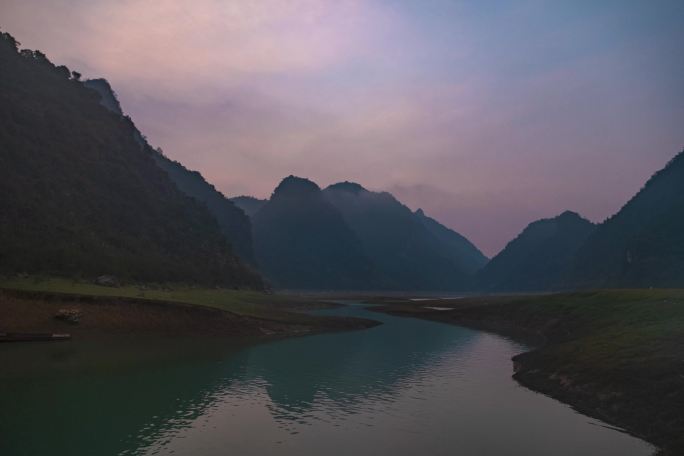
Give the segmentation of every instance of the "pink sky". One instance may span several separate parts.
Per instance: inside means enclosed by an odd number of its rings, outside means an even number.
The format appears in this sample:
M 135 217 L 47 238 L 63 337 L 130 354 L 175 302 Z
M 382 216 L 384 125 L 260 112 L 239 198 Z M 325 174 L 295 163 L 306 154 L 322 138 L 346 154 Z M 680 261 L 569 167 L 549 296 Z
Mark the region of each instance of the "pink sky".
M 648 178 L 684 146 L 684 28 L 684 8 L 681 1 L 636 2 L 520 1 L 259 0 L 123 1 L 85 0 L 3 0 L 0 4 L 0 28 L 14 35 L 25 47 L 43 50 L 53 62 L 64 64 L 88 77 L 106 77 L 117 91 L 122 104 L 153 145 L 161 146 L 167 155 L 200 172 L 228 196 L 245 194 L 266 198 L 282 177 L 292 174 L 308 177 L 323 186 L 342 180 L 356 181 L 368 188 L 390 191 L 412 208 L 422 207 L 427 213 L 470 238 L 487 254 L 494 255 L 530 221 L 572 209 L 597 222 L 614 213 Z

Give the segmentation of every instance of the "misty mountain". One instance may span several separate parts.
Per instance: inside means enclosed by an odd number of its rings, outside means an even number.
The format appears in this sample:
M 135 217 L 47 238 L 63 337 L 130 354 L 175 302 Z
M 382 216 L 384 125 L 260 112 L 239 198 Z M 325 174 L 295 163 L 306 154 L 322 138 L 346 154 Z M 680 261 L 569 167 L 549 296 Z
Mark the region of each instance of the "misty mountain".
M 422 209 L 418 209 L 415 213 L 417 218 L 433 236 L 441 242 L 442 253 L 468 274 L 474 274 L 485 266 L 489 260 L 475 245 L 462 235 L 455 231 L 441 224 L 434 219 L 427 216 Z
M 684 287 L 684 150 L 670 161 L 665 168 L 656 173 L 634 197 L 616 214 L 601 224 L 578 251 L 568 281 L 570 285 L 584 287 Z
M 40 51 L 18 50 L 18 44 L 10 35 L 3 33 L 0 38 L 0 195 L 0 274 L 28 273 L 91 277 L 106 273 L 140 281 L 182 281 L 240 287 L 261 287 L 261 279 L 242 264 L 232 251 L 216 220 L 204 205 L 182 193 L 155 161 L 155 151 L 136 140 L 137 130 L 131 120 L 109 110 L 114 106 L 85 85 L 64 66 L 55 66 Z
M 485 291 L 543 291 L 557 288 L 564 281 L 575 253 L 595 229 L 595 225 L 573 212 L 567 211 L 554 218 L 538 220 L 530 224 L 478 273 L 477 282 L 479 289 Z
M 387 192 L 372 192 L 355 183 L 344 182 L 332 185 L 325 189 L 324 193 L 328 201 L 340 211 L 345 221 L 360 240 L 367 255 L 387 280 L 390 288 L 397 290 L 463 290 L 470 286 L 472 272 L 479 268 L 466 257 L 459 258 L 454 248 L 455 236 L 443 230 L 451 231 L 422 215 L 417 215 Z M 458 246 L 466 251 L 468 255 L 477 256 L 467 245 L 462 243 Z
M 100 104 L 107 109 L 122 116 L 124 115 L 120 103 L 116 94 L 107 80 L 103 78 L 93 79 L 84 81 L 83 84 L 86 87 L 96 91 L 100 94 Z
M 326 199 L 318 186 L 307 179 L 289 176 L 280 183 L 268 201 L 252 216 L 257 261 L 263 273 L 276 287 L 296 289 L 367 289 L 376 286 L 378 278 L 371 262 L 364 252 L 361 242 L 345 222 L 339 211 Z
M 250 217 L 252 216 L 266 204 L 268 200 L 264 200 L 248 196 L 241 196 L 230 198 L 230 199 L 236 206 L 240 208 Z
M 199 172 L 189 170 L 180 163 L 170 159 L 158 149 L 151 155 L 159 167 L 165 171 L 180 191 L 205 205 L 218 222 L 222 231 L 230 243 L 233 251 L 245 261 L 254 263 L 251 223 L 248 216 L 238 207 L 229 200 L 211 184 L 207 182 Z M 123 112 L 114 91 L 106 79 L 94 79 L 83 82 L 85 86 L 94 90 L 100 94 L 100 104 L 113 112 L 123 116 Z M 141 147 L 152 149 L 145 138 L 136 128 L 134 136 Z

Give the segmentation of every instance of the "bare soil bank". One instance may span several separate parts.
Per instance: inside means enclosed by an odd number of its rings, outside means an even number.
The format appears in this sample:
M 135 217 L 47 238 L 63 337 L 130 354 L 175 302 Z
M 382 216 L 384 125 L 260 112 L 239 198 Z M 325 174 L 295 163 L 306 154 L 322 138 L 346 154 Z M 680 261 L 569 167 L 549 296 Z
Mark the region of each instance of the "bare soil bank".
M 39 292 L 8 290 L 0 290 L 0 332 L 17 333 L 70 333 L 75 339 L 103 334 L 144 333 L 185 336 L 193 335 L 202 336 L 270 337 L 298 335 L 328 331 L 360 329 L 374 326 L 379 323 L 370 320 L 336 317 L 320 317 L 274 309 L 273 315 L 264 314 L 261 318 L 246 316 L 224 310 L 198 305 L 133 298 L 87 296 Z M 76 309 L 80 315 L 79 322 L 75 324 L 54 318 L 62 309 Z

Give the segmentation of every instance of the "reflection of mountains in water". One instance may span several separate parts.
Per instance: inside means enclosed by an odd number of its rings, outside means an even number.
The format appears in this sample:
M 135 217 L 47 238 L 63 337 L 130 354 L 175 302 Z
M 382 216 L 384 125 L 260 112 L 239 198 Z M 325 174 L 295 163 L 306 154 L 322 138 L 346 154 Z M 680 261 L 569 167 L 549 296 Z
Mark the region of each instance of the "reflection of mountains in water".
M 0 376 L 0 429 L 0 454 L 133 454 L 171 430 L 180 428 L 201 416 L 216 399 L 216 394 L 233 384 L 238 378 L 244 359 L 239 362 L 240 350 L 235 355 L 235 363 L 231 354 L 235 349 L 215 346 L 220 340 L 175 340 L 146 338 L 138 340 L 115 339 L 101 343 L 93 342 L 18 347 L 21 357 L 9 350 L 0 351 L 0 362 L 12 361 L 44 366 L 41 373 L 35 365 L 30 369 L 18 369 L 29 374 L 13 376 L 7 372 Z M 37 439 L 27 433 L 40 429 L 41 438 Z
M 291 339 L 276 344 L 261 346 L 251 350 L 249 371 L 251 376 L 263 378 L 267 385 L 267 391 L 272 403 L 272 413 L 280 425 L 287 426 L 288 421 L 298 422 L 304 417 L 310 419 L 336 419 L 358 412 L 360 404 L 367 401 L 390 402 L 403 389 L 402 385 L 409 379 L 411 384 L 429 373 L 444 354 L 465 350 L 477 338 L 478 332 L 435 323 L 374 315 L 363 315 L 392 322 L 363 332 L 328 334 L 312 338 Z
M 137 454 L 144 448 L 162 445 L 178 431 L 201 419 L 215 407 L 235 406 L 235 416 L 254 404 L 267 407 L 280 428 L 290 431 L 307 420 L 335 421 L 357 412 L 363 402 L 390 403 L 406 381 L 429 375 L 429 367 L 434 365 L 444 353 L 463 350 L 476 339 L 478 333 L 435 323 L 373 315 L 376 319 L 391 319 L 391 323 L 368 330 L 291 339 L 256 346 L 233 353 L 201 341 L 177 347 L 182 353 L 177 360 L 128 369 L 99 365 L 97 370 L 35 381 L 28 385 L 19 379 L 2 379 L 11 395 L 0 398 L 0 424 L 6 437 L 0 444 L 0 453 L 9 454 L 28 447 L 36 453 L 71 454 L 99 454 L 99 449 L 108 454 Z M 43 439 L 31 439 L 25 435 L 28 429 L 46 430 Z M 142 351 L 129 346 L 123 358 Z M 170 348 L 167 343 L 155 348 L 166 350 Z M 155 350 L 147 345 L 145 351 Z M 361 313 L 353 308 L 350 313 Z
M 329 334 L 290 339 L 248 348 L 219 363 L 184 369 L 189 381 L 177 393 L 186 396 L 177 409 L 166 415 L 160 415 L 139 432 L 139 440 L 132 448 L 163 445 L 165 435 L 170 435 L 216 408 L 234 406 L 237 418 L 245 407 L 256 405 L 266 407 L 278 426 L 287 432 L 296 433 L 297 427 L 310 421 L 333 422 L 368 408 L 366 402 L 389 405 L 405 384 L 417 383 L 414 379 L 429 376 L 433 366 L 447 353 L 454 356 L 457 351 L 464 351 L 477 340 L 479 333 L 442 324 L 373 314 L 363 316 L 392 322 L 369 330 Z M 357 316 L 363 311 L 351 308 L 346 313 Z M 190 384 L 196 384 L 198 388 L 194 391 Z

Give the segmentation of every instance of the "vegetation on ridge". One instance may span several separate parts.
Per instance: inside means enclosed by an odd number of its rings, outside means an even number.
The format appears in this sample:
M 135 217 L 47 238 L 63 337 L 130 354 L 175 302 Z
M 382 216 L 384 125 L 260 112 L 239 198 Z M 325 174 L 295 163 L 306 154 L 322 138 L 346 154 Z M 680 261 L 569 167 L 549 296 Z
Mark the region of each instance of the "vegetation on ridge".
M 153 151 L 140 145 L 135 138 L 135 127 L 129 118 L 116 115 L 101 106 L 98 94 L 87 88 L 65 67 L 55 66 L 39 51 L 18 50 L 18 42 L 4 32 L 0 38 L 0 213 L 0 274 L 12 274 L 20 272 L 91 277 L 110 274 L 141 281 L 180 281 L 236 287 L 261 288 L 262 282 L 258 275 L 244 266 L 232 252 L 216 221 L 203 205 L 182 194 L 153 160 Z
M 197 171 L 191 171 L 180 163 L 165 156 L 161 149 L 156 149 L 151 155 L 159 167 L 165 171 L 180 191 L 196 200 L 205 206 L 214 217 L 229 242 L 234 253 L 247 263 L 254 263 L 252 240 L 251 224 L 249 219 L 242 210 L 225 197 Z M 124 115 L 116 94 L 109 84 L 105 79 L 85 80 L 84 85 L 98 92 L 101 98 L 100 103 L 109 110 L 121 116 Z M 137 141 L 143 148 L 152 149 L 146 139 L 136 128 L 134 134 Z
M 580 287 L 684 287 L 684 151 L 676 156 L 661 170 L 654 174 L 639 192 L 616 214 L 601 224 L 582 246 L 574 259 L 570 273 L 566 279 L 566 285 Z
M 482 269 L 477 276 L 477 289 L 484 291 L 543 291 L 557 289 L 563 281 L 568 271 L 570 263 L 577 250 L 596 227 L 577 213 L 567 211 L 557 217 L 539 220 L 530 224 Z

